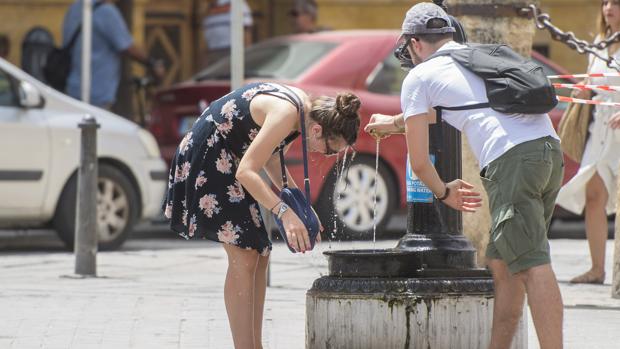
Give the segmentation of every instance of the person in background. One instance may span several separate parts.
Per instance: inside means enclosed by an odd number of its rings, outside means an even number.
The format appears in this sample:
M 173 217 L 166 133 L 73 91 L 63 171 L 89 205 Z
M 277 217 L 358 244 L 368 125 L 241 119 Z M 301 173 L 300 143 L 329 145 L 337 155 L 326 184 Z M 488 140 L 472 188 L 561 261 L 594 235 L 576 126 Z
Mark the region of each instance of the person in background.
M 0 57 L 8 60 L 8 56 L 10 51 L 10 41 L 7 35 L 5 34 L 0 34 Z
M 314 33 L 320 31 L 328 30 L 328 28 L 317 26 L 318 12 L 318 5 L 315 0 L 295 0 L 293 8 L 289 11 L 289 15 L 291 16 L 296 33 Z
M 618 171 L 620 167 L 620 113 L 615 107 L 595 105 L 593 119 L 589 129 L 589 134 L 578 173 L 560 189 L 556 204 L 576 214 L 585 213 L 586 234 L 591 256 L 591 266 L 588 271 L 571 279 L 570 283 L 585 283 L 602 284 L 605 279 L 605 250 L 608 232 L 607 214 L 615 213 Z M 599 26 L 596 41 L 601 41 L 620 31 L 620 0 L 602 0 L 598 18 Z M 593 56 L 589 56 L 589 72 L 598 73 L 616 73 L 616 69 L 607 67 L 606 62 Z M 604 102 L 620 102 L 620 93 L 611 91 L 598 91 L 592 99 Z M 614 43 L 599 52 L 605 58 L 612 56 L 620 62 L 620 43 Z M 591 78 L 587 84 L 619 85 L 620 78 Z M 584 90 L 574 95 L 578 98 L 591 99 L 591 91 Z
M 206 44 L 206 51 L 203 65 L 209 65 L 221 58 L 229 55 L 231 47 L 231 5 L 230 0 L 213 0 L 208 8 L 207 13 L 202 22 L 203 33 Z M 253 22 L 251 10 L 246 1 L 243 0 L 243 16 L 244 38 L 244 45 L 247 46 L 252 43 L 252 30 Z
M 149 57 L 144 50 L 136 46 L 124 20 L 119 10 L 114 3 L 118 0 L 102 0 L 93 2 L 92 23 L 91 83 L 90 103 L 99 107 L 110 110 L 116 100 L 116 95 L 121 76 L 121 57 L 125 55 L 138 62 L 143 64 L 158 78 L 162 78 L 164 74 L 163 62 Z M 81 100 L 82 33 L 71 50 L 71 69 L 67 81 L 66 94 Z M 64 18 L 62 33 L 64 47 L 82 24 L 82 0 L 77 0 L 71 5 Z

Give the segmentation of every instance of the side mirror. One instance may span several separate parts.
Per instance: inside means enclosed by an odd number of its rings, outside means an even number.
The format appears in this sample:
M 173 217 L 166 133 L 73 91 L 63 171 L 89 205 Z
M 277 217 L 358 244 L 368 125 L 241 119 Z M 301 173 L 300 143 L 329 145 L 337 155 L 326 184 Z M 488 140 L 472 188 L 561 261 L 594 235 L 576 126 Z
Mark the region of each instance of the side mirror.
M 34 85 L 26 81 L 21 81 L 18 88 L 19 100 L 19 105 L 24 108 L 42 108 L 44 101 L 41 95 Z

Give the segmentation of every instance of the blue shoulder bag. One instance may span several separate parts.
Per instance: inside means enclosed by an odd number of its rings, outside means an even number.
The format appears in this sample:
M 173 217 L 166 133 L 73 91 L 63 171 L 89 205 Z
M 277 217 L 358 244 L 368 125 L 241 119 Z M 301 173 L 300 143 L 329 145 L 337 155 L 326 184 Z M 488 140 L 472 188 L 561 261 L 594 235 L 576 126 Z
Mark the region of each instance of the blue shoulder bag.
M 283 150 L 286 145 L 283 141 L 279 148 L 279 152 L 282 174 L 282 181 L 283 185 L 280 194 L 280 199 L 295 212 L 306 228 L 309 236 L 311 247 L 312 250 L 315 244 L 316 238 L 320 231 L 320 224 L 318 219 L 310 204 L 310 186 L 308 170 L 307 147 L 304 110 L 303 105 L 297 95 L 291 92 L 292 96 L 287 93 L 283 92 L 294 103 L 300 114 L 303 155 L 305 196 L 301 189 L 288 187 L 288 183 L 284 161 L 284 154 Z M 274 213 L 274 218 L 281 236 L 286 243 L 291 252 L 297 253 L 290 245 L 282 222 Z M 286 86 L 282 86 L 289 90 Z

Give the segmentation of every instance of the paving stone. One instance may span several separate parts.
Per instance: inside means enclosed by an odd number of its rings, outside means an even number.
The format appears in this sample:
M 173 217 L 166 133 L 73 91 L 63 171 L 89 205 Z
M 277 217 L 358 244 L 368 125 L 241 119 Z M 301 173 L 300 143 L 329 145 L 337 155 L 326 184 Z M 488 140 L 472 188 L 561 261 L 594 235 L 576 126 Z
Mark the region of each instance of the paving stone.
M 140 251 L 140 241 L 129 240 L 124 251 L 98 253 L 98 277 L 86 279 L 69 278 L 73 271 L 74 255 L 65 252 L 39 253 L 0 253 L 0 348 L 111 348 L 210 348 L 225 349 L 233 347 L 223 299 L 223 286 L 226 270 L 226 257 L 222 247 L 215 243 L 166 240 L 158 245 L 169 244 L 166 248 Z M 323 243 L 313 252 L 302 255 L 292 255 L 282 244 L 276 244 L 272 254 L 271 285 L 267 292 L 263 337 L 264 349 L 304 349 L 305 333 L 305 294 L 315 279 L 326 273 L 327 262 L 320 253 L 327 250 L 394 247 L 394 239 L 376 242 Z M 611 272 L 604 286 L 567 284 L 571 277 L 587 268 L 589 259 L 586 240 L 551 240 L 553 266 L 558 277 L 565 304 L 565 348 L 617 348 L 617 330 L 620 326 L 620 300 L 610 298 Z M 529 348 L 538 348 L 531 318 L 529 322 Z M 610 271 L 613 246 L 611 240 L 608 244 L 607 263 Z

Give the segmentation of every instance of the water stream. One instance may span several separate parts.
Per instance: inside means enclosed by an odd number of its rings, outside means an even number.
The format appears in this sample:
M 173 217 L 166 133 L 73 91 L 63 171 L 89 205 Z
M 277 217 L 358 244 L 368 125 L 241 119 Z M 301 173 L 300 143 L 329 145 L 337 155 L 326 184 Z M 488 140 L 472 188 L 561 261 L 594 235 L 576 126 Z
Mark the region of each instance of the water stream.
M 333 213 L 334 223 L 332 235 L 332 238 L 335 238 L 337 233 L 337 227 L 338 213 L 336 207 L 338 203 L 341 199 L 341 194 L 343 190 L 341 189 L 343 185 L 343 180 L 345 169 L 347 158 L 348 151 L 345 151 L 344 154 L 341 168 L 338 168 L 338 161 L 336 161 L 336 176 L 335 191 L 337 192 L 337 196 L 334 202 L 334 211 Z
M 376 248 L 376 229 L 377 223 L 376 219 L 377 201 L 377 189 L 378 185 L 377 181 L 378 173 L 379 158 L 380 144 L 380 139 L 378 136 L 376 139 L 375 170 L 374 183 L 373 206 L 373 250 L 377 249 Z

